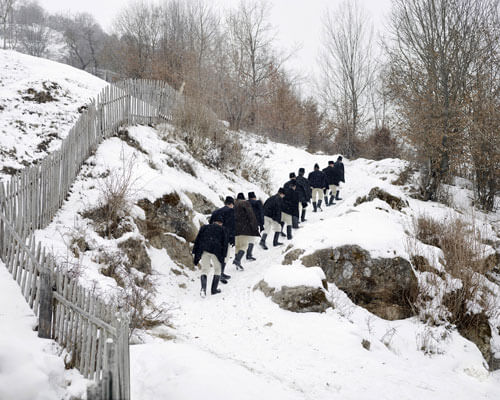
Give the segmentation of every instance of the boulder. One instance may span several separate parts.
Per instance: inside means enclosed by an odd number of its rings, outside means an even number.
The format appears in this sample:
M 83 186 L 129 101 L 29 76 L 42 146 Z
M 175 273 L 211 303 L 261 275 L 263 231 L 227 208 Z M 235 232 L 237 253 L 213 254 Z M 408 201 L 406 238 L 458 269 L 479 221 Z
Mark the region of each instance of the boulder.
M 137 220 L 136 222 L 142 234 L 150 241 L 156 237 L 162 235 L 167 232 L 173 233 L 183 238 L 189 242 L 193 242 L 197 236 L 198 229 L 193 222 L 193 211 L 185 206 L 180 200 L 179 194 L 175 193 L 167 194 L 151 203 L 148 199 L 142 199 L 137 204 L 145 211 L 146 217 L 145 221 Z
M 378 187 L 373 187 L 370 191 L 368 195 L 363 197 L 358 197 L 353 206 L 357 206 L 365 202 L 373 201 L 376 197 L 377 198 L 388 203 L 391 207 L 393 209 L 400 211 L 405 207 L 409 206 L 408 202 L 398 197 L 392 195 L 383 190 Z
M 332 305 L 327 299 L 325 293 L 321 288 L 305 286 L 288 287 L 284 285 L 279 291 L 271 287 L 262 279 L 254 288 L 254 290 L 258 289 L 262 291 L 266 296 L 271 297 L 272 301 L 279 305 L 280 308 L 290 311 L 299 313 L 310 312 L 325 312 L 327 308 L 332 307 Z
M 339 289 L 343 290 L 354 303 L 365 308 L 379 317 L 390 320 L 402 319 L 415 315 L 412 305 L 418 290 L 418 282 L 410 263 L 401 257 L 389 258 L 372 258 L 367 251 L 356 245 L 348 245 L 335 248 L 331 248 L 318 250 L 312 254 L 302 257 L 301 261 L 306 267 L 320 266 L 324 272 L 328 282 L 334 282 Z
M 301 249 L 295 249 L 286 253 L 282 262 L 282 265 L 291 265 L 294 261 L 298 260 L 301 255 L 304 254 L 305 250 Z
M 128 260 L 125 265 L 129 268 L 134 268 L 141 272 L 145 274 L 151 274 L 152 271 L 151 266 L 151 260 L 147 252 L 145 244 L 142 239 L 136 238 L 128 238 L 128 239 L 119 243 L 118 246 L 127 256 Z
M 187 192 L 186 194 L 193 203 L 193 209 L 198 212 L 205 215 L 210 214 L 217 208 L 213 203 L 204 196 L 199 193 L 191 192 Z

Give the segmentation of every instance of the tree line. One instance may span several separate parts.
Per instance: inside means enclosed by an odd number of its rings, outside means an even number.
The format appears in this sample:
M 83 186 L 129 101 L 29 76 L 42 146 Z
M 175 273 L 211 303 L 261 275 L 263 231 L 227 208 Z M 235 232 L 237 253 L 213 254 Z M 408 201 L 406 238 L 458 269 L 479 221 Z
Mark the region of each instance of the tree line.
M 327 10 L 322 20 L 323 36 L 317 62 L 319 73 L 314 85 L 316 96 L 306 98 L 300 90 L 301 78 L 286 69 L 286 61 L 294 54 L 280 49 L 275 28 L 270 21 L 271 4 L 263 0 L 242 0 L 230 9 L 221 12 L 208 1 L 166 0 L 158 3 L 134 2 L 126 4 L 117 15 L 109 33 L 105 32 L 91 14 L 50 15 L 34 1 L 0 0 L 0 19 L 3 47 L 13 47 L 32 55 L 43 56 L 49 45 L 49 35 L 58 32 L 66 45 L 65 62 L 93 73 L 103 70 L 110 70 L 118 77 L 150 78 L 164 80 L 189 98 L 193 106 L 209 107 L 234 130 L 248 129 L 291 144 L 305 146 L 311 151 L 337 152 L 349 157 L 363 156 L 377 159 L 394 156 L 405 156 L 421 168 L 421 198 L 436 200 L 440 186 L 456 175 L 473 180 L 477 204 L 491 211 L 500 186 L 500 157 L 499 0 L 393 0 L 384 36 L 379 40 L 368 15 L 356 1 L 345 1 Z

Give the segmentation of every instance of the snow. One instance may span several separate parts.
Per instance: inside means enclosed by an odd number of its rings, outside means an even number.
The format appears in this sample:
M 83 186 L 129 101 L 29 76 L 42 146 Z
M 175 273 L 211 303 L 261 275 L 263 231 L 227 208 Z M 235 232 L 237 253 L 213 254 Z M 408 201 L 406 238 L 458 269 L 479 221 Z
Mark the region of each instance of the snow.
M 406 166 L 406 162 L 395 159 L 377 161 L 344 159 L 346 182 L 340 189 L 342 200 L 316 214 L 308 207 L 307 220 L 282 247 L 265 251 L 255 245 L 255 262 L 243 261 L 244 271 L 238 273 L 230 263 L 225 272 L 233 276 L 228 285 L 220 285 L 221 294 L 201 299 L 199 295 L 199 272 L 180 268 L 164 249 L 148 248 L 157 287 L 156 304 L 166 304 L 170 314 L 169 324 L 135 333 L 131 354 L 131 387 L 133 400 L 162 399 L 372 399 L 498 399 L 500 395 L 500 371 L 489 373 L 477 347 L 449 327 L 425 325 L 416 318 L 397 321 L 384 321 L 351 302 L 345 293 L 330 284 L 327 295 L 335 307 L 323 313 L 293 313 L 281 309 L 254 286 L 263 279 L 272 287 L 303 285 L 322 288 L 323 273 L 318 267 L 304 268 L 298 260 L 290 266 L 281 265 L 285 253 L 292 249 L 303 249 L 307 255 L 319 249 L 356 244 L 369 251 L 372 257 L 409 257 L 413 218 L 423 214 L 441 220 L 457 215 L 475 219 L 486 240 L 497 240 L 493 221 L 499 217 L 470 211 L 468 182 L 456 182 L 456 186 L 449 186 L 461 211 L 455 211 L 445 205 L 412 199 L 405 188 L 391 183 Z M 115 280 L 102 275 L 98 260 L 102 252 L 117 252 L 120 241 L 140 234 L 136 230 L 118 239 L 104 239 L 95 232 L 90 220 L 83 218 L 81 212 L 97 205 L 108 173 L 124 176 L 130 169 L 132 186 L 129 199 L 133 202 L 146 198 L 152 201 L 166 194 L 176 192 L 186 207 L 193 207 L 189 195 L 197 192 L 219 208 L 227 195 L 253 191 L 264 201 L 271 193 L 232 172 L 209 169 L 194 159 L 172 133 L 172 127 L 166 124 L 158 127 L 130 126 L 127 133 L 138 145 L 131 146 L 115 136 L 104 141 L 83 167 L 68 197 L 51 224 L 35 234 L 61 263 L 79 267 L 83 285 L 97 286 L 105 297 L 118 290 Z M 78 115 L 76 109 L 104 85 L 102 81 L 69 67 L 0 50 L 0 62 L 6 61 L 7 73 L 1 75 L 0 101 L 7 106 L 1 114 L 0 130 L 6 134 L 1 143 L 0 163 L 17 168 L 45 155 L 34 151 L 42 139 L 37 135 L 53 123 L 62 138 Z M 38 339 L 32 329 L 34 318 L 15 283 L 0 264 L 0 356 L 0 399 L 55 399 L 83 392 L 84 381 L 73 371 L 67 372 L 52 342 Z M 303 166 L 309 172 L 317 162 L 323 168 L 338 155 L 313 155 L 302 149 L 272 142 L 245 132 L 239 132 L 247 161 L 269 168 L 271 184 L 274 192 L 288 180 L 288 174 Z M 71 95 L 65 100 L 37 105 L 21 101 L 16 91 L 57 79 L 58 84 Z M 365 196 L 376 186 L 408 202 L 409 206 L 397 211 L 379 199 L 354 206 L 357 198 Z M 42 113 L 43 127 L 30 127 L 25 134 L 12 123 L 22 115 L 21 106 Z M 80 235 L 85 237 L 90 249 L 77 258 L 69 248 L 73 239 Z M 417 242 L 423 254 L 429 254 L 439 269 L 440 250 Z M 493 332 L 492 345 L 494 351 L 500 351 L 500 332 Z M 145 212 L 133 205 L 131 215 L 144 220 Z M 205 224 L 207 216 L 195 211 L 194 221 Z M 491 292 L 499 298 L 499 286 L 491 283 Z M 364 339 L 370 341 L 370 351 L 360 345 Z M 57 139 L 50 144 L 47 152 L 57 148 Z M 424 281 L 428 273 L 417 273 L 419 281 Z M 12 147 L 19 149 L 15 154 L 8 154 Z M 490 323 L 500 325 L 499 316 Z M 448 287 L 459 284 L 449 279 Z M 23 371 L 21 384 L 18 372 Z
M 0 261 L 0 400 L 49 400 L 68 399 L 72 396 L 81 396 L 86 390 L 86 382 L 80 374 L 75 370 L 66 371 L 62 358 L 57 355 L 60 350 L 53 341 L 39 338 L 33 329 L 36 325 L 37 319 L 21 294 L 19 287 L 9 274 L 4 264 Z
M 44 158 L 47 154 L 59 148 L 62 139 L 66 137 L 70 129 L 79 117 L 78 108 L 89 103 L 90 99 L 95 97 L 107 83 L 91 74 L 64 64 L 19 53 L 12 50 L 0 50 L 0 64 L 2 68 L 0 75 L 0 133 L 2 138 L 0 144 L 0 180 L 9 177 L 2 169 L 8 167 L 16 169 L 21 169 L 37 160 Z M 49 88 L 50 92 L 56 101 L 40 103 L 23 99 L 23 97 L 30 98 L 29 89 L 33 89 L 37 91 L 46 91 L 44 85 Z M 58 85 L 54 89 L 50 88 L 54 83 Z

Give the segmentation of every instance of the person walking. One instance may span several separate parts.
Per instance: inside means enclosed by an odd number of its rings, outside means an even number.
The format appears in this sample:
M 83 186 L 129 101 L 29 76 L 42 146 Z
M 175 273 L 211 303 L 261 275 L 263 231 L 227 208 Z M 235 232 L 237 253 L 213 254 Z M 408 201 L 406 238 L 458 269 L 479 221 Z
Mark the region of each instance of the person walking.
M 328 191 L 325 195 L 325 202 L 327 206 L 335 205 L 334 200 L 337 189 L 338 182 L 336 179 L 336 175 L 337 173 L 334 167 L 334 162 L 329 160 L 328 166 L 323 170 L 325 174 L 328 186 L 327 185 L 327 190 L 330 190 L 330 197 L 328 201 Z
M 296 176 L 294 172 L 291 172 L 289 175 L 290 180 L 286 182 L 283 186 L 285 190 L 290 189 L 293 184 L 294 184 L 297 197 L 298 199 L 299 197 L 298 188 L 296 180 Z M 298 208 L 296 213 L 295 211 L 292 215 L 292 226 L 295 230 L 299 228 L 298 222 L 299 224 L 299 208 Z M 298 202 L 298 206 L 299 207 L 300 202 Z
M 260 245 L 264 250 L 268 249 L 266 242 L 267 236 L 273 232 L 274 232 L 273 245 L 274 247 L 282 245 L 279 241 L 281 230 L 281 217 L 283 202 L 283 198 L 285 194 L 285 190 L 281 187 L 278 191 L 278 193 L 268 198 L 265 202 L 263 207 L 264 213 L 264 231 L 261 236 Z
M 284 188 L 285 194 L 283 199 L 282 216 L 282 220 L 286 226 L 287 234 L 287 239 L 290 240 L 292 239 L 292 235 L 293 217 L 298 218 L 298 203 L 299 203 L 295 180 L 291 180 L 288 187 Z
M 249 202 L 246 201 L 243 193 L 238 193 L 234 208 L 235 226 L 235 256 L 233 263 L 236 267 L 237 270 L 243 271 L 244 269 L 241 263 L 242 258 L 247 248 L 249 243 L 253 243 L 255 237 L 260 237 L 257 220 L 253 211 L 252 207 Z
M 212 214 L 209 222 L 212 223 L 220 216 L 223 222 L 223 226 L 225 230 L 226 235 L 228 244 L 235 246 L 235 228 L 234 205 L 234 198 L 230 196 L 227 196 L 224 202 L 224 207 L 215 210 Z M 230 275 L 225 274 L 225 267 L 227 263 L 228 259 L 229 247 L 228 247 L 221 266 L 221 275 L 220 282 L 226 285 L 231 277 Z
M 322 204 L 323 190 L 327 184 L 325 175 L 320 169 L 319 165 L 316 163 L 314 166 L 314 170 L 308 176 L 308 181 L 312 189 L 312 198 L 313 212 L 317 212 L 318 209 L 322 211 L 321 204 Z
M 207 277 L 210 272 L 210 267 L 213 266 L 214 272 L 211 287 L 211 295 L 219 294 L 221 290 L 217 288 L 221 274 L 221 267 L 227 252 L 227 235 L 223 226 L 223 218 L 220 213 L 212 218 L 212 223 L 202 226 L 199 231 L 195 240 L 193 250 L 195 265 L 201 264 L 201 285 L 200 296 L 206 298 Z
M 306 208 L 312 196 L 311 187 L 308 180 L 304 176 L 305 172 L 305 168 L 299 168 L 298 175 L 296 179 L 297 189 L 298 194 L 299 198 L 299 213 L 301 222 L 305 222 Z
M 260 233 L 264 232 L 264 214 L 263 205 L 261 201 L 257 199 L 254 192 L 248 192 L 248 201 L 252 207 L 252 209 L 256 218 Z M 257 260 L 253 256 L 252 251 L 253 253 L 254 243 L 250 242 L 247 249 L 246 254 L 246 259 L 250 261 Z
M 342 156 L 338 156 L 337 160 L 334 165 L 335 174 L 334 175 L 334 184 L 336 187 L 335 200 L 342 200 L 339 196 L 339 190 L 340 182 L 341 182 L 345 183 L 344 170 L 344 165 L 342 161 Z

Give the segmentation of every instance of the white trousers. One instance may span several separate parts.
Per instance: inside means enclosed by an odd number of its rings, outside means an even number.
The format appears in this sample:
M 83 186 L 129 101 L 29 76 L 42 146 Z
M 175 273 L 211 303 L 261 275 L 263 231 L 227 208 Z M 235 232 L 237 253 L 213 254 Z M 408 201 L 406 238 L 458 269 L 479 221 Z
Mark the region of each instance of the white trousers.
M 239 251 L 242 251 L 246 252 L 249 243 L 254 243 L 257 236 L 239 235 L 235 237 L 235 251 L 236 255 Z
M 331 184 L 329 185 L 329 189 L 331 193 L 331 195 L 333 195 L 335 197 L 337 193 L 338 187 L 337 185 Z
M 200 260 L 201 270 L 201 274 L 204 275 L 208 275 L 210 272 L 210 268 L 212 264 L 214 268 L 214 275 L 220 275 L 221 273 L 221 265 L 217 257 L 213 254 L 206 251 L 204 251 Z
M 313 188 L 312 191 L 312 200 L 313 202 L 317 202 L 319 200 L 323 199 L 323 189 L 319 188 Z
M 292 225 L 292 215 L 282 212 L 281 215 L 281 219 L 285 224 L 286 225 Z
M 281 230 L 281 225 L 277 222 L 272 219 L 272 218 L 265 216 L 264 219 L 264 232 L 268 235 L 275 232 L 280 232 Z

